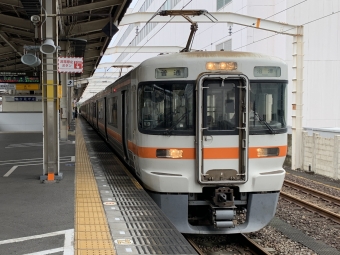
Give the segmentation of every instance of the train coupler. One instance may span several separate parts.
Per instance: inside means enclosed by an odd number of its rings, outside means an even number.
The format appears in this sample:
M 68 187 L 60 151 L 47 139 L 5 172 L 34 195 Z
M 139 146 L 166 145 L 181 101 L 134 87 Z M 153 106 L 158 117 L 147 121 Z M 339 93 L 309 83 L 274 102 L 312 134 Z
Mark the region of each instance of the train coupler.
M 215 194 L 213 198 L 213 201 L 215 205 L 221 208 L 229 207 L 233 207 L 234 206 L 234 202 L 233 189 L 231 189 L 227 187 L 222 187 L 215 189 Z

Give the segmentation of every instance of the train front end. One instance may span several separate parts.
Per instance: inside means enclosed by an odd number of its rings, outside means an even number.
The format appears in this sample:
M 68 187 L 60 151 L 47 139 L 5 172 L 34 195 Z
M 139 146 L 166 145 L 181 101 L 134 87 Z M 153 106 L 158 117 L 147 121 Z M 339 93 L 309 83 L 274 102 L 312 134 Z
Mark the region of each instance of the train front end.
M 279 193 L 284 180 L 285 172 L 282 167 L 287 151 L 286 105 L 287 95 L 287 67 L 283 62 L 277 59 L 257 54 L 230 52 L 199 52 L 176 54 L 152 59 L 141 66 L 137 97 L 137 119 L 140 135 L 138 139 L 139 149 L 139 159 L 136 172 L 158 205 L 182 233 L 221 234 L 243 233 L 256 231 L 268 224 L 275 214 Z M 155 70 L 150 77 L 150 70 Z

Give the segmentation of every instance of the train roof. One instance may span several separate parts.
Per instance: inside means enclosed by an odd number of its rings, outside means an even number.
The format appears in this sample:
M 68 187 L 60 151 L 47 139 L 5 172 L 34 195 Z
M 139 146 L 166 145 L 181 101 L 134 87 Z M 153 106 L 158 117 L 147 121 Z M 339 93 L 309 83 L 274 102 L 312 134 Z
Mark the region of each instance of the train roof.
M 90 98 L 85 101 L 89 101 L 99 97 L 105 93 L 109 92 L 114 83 L 118 81 L 123 81 L 128 78 L 133 71 L 143 66 L 146 67 L 157 67 L 164 63 L 171 64 L 172 63 L 176 66 L 182 65 L 186 66 L 196 62 L 199 57 L 204 61 L 233 61 L 238 62 L 238 65 L 242 66 L 242 62 L 250 64 L 277 65 L 287 67 L 286 62 L 279 58 L 259 53 L 248 52 L 234 51 L 195 51 L 193 52 L 185 52 L 165 54 L 159 55 L 145 60 L 132 70 L 131 70 L 126 74 L 118 79 L 113 83 L 98 93 L 94 96 Z M 284 72 L 287 73 L 286 69 Z
M 286 65 L 285 61 L 277 57 L 272 56 L 259 53 L 248 52 L 232 51 L 196 51 L 194 52 L 188 52 L 165 54 L 156 56 L 148 59 L 142 62 L 141 65 L 148 65 L 158 63 L 161 61 L 171 62 L 172 60 L 177 62 L 182 60 L 184 62 L 197 61 L 197 58 L 201 58 L 207 60 L 213 59 L 217 61 L 221 58 L 221 61 L 231 61 L 235 60 L 244 61 L 249 61 L 260 62 L 264 61 L 268 62 L 279 63 L 283 65 Z

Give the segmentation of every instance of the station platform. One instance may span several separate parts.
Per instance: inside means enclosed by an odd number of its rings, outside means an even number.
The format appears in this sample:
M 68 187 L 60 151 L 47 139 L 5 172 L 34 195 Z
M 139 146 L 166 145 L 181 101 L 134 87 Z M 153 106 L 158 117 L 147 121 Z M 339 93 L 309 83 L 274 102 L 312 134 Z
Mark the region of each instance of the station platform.
M 70 132 L 68 141 L 60 142 L 60 171 L 64 177 L 58 182 L 52 182 L 40 183 L 40 176 L 42 172 L 43 139 L 42 133 L 0 133 L 0 172 L 1 176 L 0 187 L 0 228 L 0 254 L 10 255 L 15 254 L 38 255 L 45 254 L 119 254 L 197 254 L 193 248 L 175 228 L 145 191 L 114 154 L 109 147 L 88 124 L 84 119 L 78 118 L 75 122 L 75 130 Z

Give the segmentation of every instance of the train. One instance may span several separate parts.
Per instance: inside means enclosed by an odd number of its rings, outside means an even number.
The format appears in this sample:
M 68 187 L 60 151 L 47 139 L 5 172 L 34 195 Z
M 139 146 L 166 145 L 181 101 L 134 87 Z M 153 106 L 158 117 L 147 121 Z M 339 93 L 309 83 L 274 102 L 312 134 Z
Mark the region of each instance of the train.
M 155 202 L 180 232 L 190 234 L 227 234 L 255 232 L 266 226 L 275 215 L 279 196 L 285 177 L 283 165 L 287 151 L 287 96 L 288 72 L 286 63 L 278 58 L 257 53 L 226 51 L 194 51 L 158 55 L 142 62 L 136 67 L 81 104 L 80 109 L 81 116 L 86 119 L 129 167 Z

